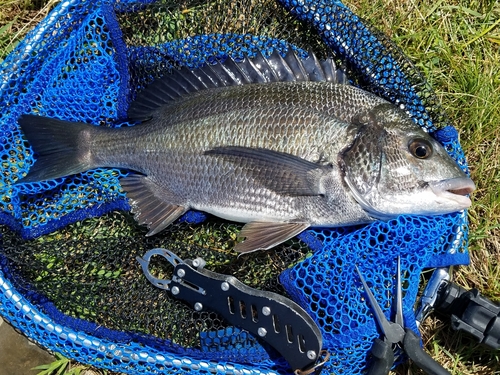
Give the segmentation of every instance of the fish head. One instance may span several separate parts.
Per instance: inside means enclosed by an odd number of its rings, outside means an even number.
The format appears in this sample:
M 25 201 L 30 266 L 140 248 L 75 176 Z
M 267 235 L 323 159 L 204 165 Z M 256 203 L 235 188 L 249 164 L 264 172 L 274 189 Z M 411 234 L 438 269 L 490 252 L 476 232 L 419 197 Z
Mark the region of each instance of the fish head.
M 471 206 L 471 201 L 467 195 L 475 189 L 475 185 L 448 154 L 442 145 L 422 129 L 401 109 L 390 103 L 380 105 L 355 117 L 352 121 L 357 128 L 357 133 L 352 143 L 343 150 L 339 156 L 340 167 L 344 174 L 344 179 L 354 198 L 368 214 L 375 218 L 386 219 L 402 214 L 431 215 L 444 214 L 463 210 Z

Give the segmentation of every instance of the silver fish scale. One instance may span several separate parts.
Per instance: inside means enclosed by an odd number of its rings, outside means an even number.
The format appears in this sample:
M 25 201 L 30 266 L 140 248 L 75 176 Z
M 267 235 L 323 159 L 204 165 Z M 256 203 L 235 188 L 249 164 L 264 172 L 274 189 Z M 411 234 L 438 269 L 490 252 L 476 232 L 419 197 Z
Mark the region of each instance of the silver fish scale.
M 342 184 L 336 164 L 338 152 L 351 143 L 355 134 L 349 121 L 354 115 L 386 101 L 350 86 L 313 82 L 287 83 L 251 85 L 202 91 L 185 97 L 171 105 L 162 107 L 154 113 L 151 120 L 138 126 L 102 131 L 96 136 L 92 148 L 97 165 L 130 168 L 146 175 L 163 189 L 170 203 L 206 211 L 224 218 L 239 221 L 259 220 L 306 221 L 313 225 L 335 225 L 341 217 L 342 222 L 365 222 L 369 220 L 366 214 L 352 199 Z M 311 162 L 331 163 L 334 167 L 327 183 L 336 200 L 332 201 L 324 197 L 280 194 L 266 187 L 265 180 L 282 177 L 286 186 L 286 176 L 280 176 L 281 171 L 258 168 L 253 161 L 238 160 L 233 161 L 213 155 L 204 155 L 205 151 L 224 146 L 232 146 L 267 149 L 294 155 Z
M 217 89 L 203 90 L 186 96 L 170 105 L 163 106 L 153 113 L 154 117 L 161 118 L 163 123 L 173 124 L 179 122 L 193 120 L 213 114 L 218 114 L 243 108 L 258 107 L 264 104 L 274 103 L 284 106 L 294 106 L 301 105 L 344 121 L 349 122 L 354 115 L 382 103 L 388 102 L 370 93 L 363 91 L 352 86 L 325 82 L 276 82 L 272 83 L 227 87 Z

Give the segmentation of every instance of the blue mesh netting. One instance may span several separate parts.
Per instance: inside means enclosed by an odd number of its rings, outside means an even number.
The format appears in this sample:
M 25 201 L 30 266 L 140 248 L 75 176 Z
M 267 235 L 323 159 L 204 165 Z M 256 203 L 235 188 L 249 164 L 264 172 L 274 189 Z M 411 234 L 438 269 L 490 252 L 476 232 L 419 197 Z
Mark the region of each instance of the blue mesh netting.
M 134 45 L 125 43 L 120 18 L 147 8 L 147 2 L 89 2 L 69 1 L 60 4 L 8 57 L 2 65 L 2 80 L 0 106 L 2 176 L 0 210 L 0 222 L 27 240 L 51 233 L 83 219 L 129 208 L 118 181 L 125 171 L 100 169 L 50 182 L 13 185 L 34 162 L 28 145 L 23 141 L 16 120 L 22 113 L 31 113 L 106 126 L 120 126 L 125 120 L 128 105 L 138 91 L 173 66 L 184 65 L 197 68 L 208 60 L 232 56 L 238 58 L 261 51 L 265 53 L 308 47 L 304 45 L 293 46 L 287 41 L 268 35 L 255 35 L 234 33 L 194 35 L 152 45 Z M 298 238 L 308 246 L 305 259 L 287 265 L 278 277 L 286 292 L 312 316 L 323 333 L 324 347 L 333 354 L 325 369 L 333 373 L 360 374 L 366 366 L 373 339 L 379 334 L 354 272 L 354 264 L 358 265 L 372 287 L 376 297 L 388 311 L 391 302 L 396 256 L 401 256 L 405 284 L 404 313 L 411 327 L 415 329 L 413 306 L 416 299 L 421 271 L 426 268 L 468 263 L 466 212 L 435 217 L 402 216 L 388 222 L 376 222 L 367 226 L 304 232 Z M 8 246 L 5 237 L 0 266 L 0 313 L 27 335 L 46 347 L 83 362 L 117 371 L 132 373 L 194 373 L 281 373 L 289 371 L 284 361 L 259 343 L 254 337 L 233 327 L 200 329 L 199 345 L 182 345 L 174 340 L 128 329 L 102 326 L 98 318 L 82 320 L 65 313 L 37 287 L 29 284 L 19 270 L 23 263 L 6 250 Z M 323 40 L 352 71 L 354 83 L 398 103 L 403 103 L 417 123 L 432 132 L 465 171 L 467 166 L 454 129 L 448 126 L 447 119 L 425 81 L 403 54 L 383 36 L 372 30 L 339 1 L 281 0 L 285 8 L 317 30 Z M 195 224 L 206 219 L 202 213 L 190 212 L 181 219 Z

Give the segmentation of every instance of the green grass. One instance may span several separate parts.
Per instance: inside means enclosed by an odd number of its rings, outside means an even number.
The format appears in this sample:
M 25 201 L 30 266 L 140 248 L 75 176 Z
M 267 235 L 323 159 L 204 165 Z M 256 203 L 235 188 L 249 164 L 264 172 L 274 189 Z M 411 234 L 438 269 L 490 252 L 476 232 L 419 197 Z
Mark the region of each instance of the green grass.
M 26 35 L 28 31 L 35 27 L 40 20 L 45 17 L 59 0 L 0 0 L 0 63 L 4 59 L 7 54 L 12 51 L 22 38 Z
M 435 90 L 444 107 L 461 135 L 461 142 L 468 159 L 473 179 L 478 187 L 473 196 L 473 205 L 469 212 L 471 265 L 455 271 L 455 281 L 466 288 L 477 288 L 486 296 L 498 302 L 500 297 L 500 196 L 498 187 L 500 182 L 500 147 L 498 134 L 500 129 L 500 2 L 489 0 L 345 0 L 346 4 L 362 17 L 370 21 L 389 36 L 419 67 Z M 490 374 L 500 374 L 499 353 L 480 347 L 466 336 L 452 331 L 447 321 L 432 317 L 423 326 L 426 349 L 441 363 L 446 365 L 454 375 Z M 52 5 L 39 10 L 30 10 L 28 1 L 12 1 L 0 0 L 0 59 L 8 53 L 19 40 Z M 402 366 L 396 370 L 396 374 L 418 374 L 423 372 L 413 367 Z
M 58 375 L 62 374 L 67 375 L 84 375 L 89 368 L 89 366 L 79 365 L 74 365 L 71 361 L 60 354 L 55 353 L 56 360 L 49 364 L 43 364 L 32 369 L 40 371 L 36 375 L 52 375 L 56 374 Z

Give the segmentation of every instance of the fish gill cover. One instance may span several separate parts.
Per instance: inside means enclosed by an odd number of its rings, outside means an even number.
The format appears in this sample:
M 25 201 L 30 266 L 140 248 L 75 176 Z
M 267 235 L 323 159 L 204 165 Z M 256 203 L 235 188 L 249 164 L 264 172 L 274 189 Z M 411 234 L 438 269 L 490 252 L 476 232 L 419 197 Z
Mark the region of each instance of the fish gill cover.
M 432 217 L 402 216 L 388 222 L 377 222 L 362 227 L 310 230 L 272 250 L 239 256 L 232 249 L 240 225 L 213 219 L 203 222 L 205 215 L 193 211 L 158 236 L 145 237 L 145 229 L 134 224 L 119 179 L 127 173 L 117 169 L 99 169 L 52 181 L 14 185 L 33 165 L 33 155 L 16 122 L 20 115 L 28 113 L 112 127 L 125 119 L 129 104 L 143 88 L 175 67 L 184 66 L 192 68 L 230 56 L 237 59 L 258 54 L 285 53 L 291 48 L 304 55 L 310 49 L 320 56 L 332 55 L 346 70 L 353 83 L 395 103 L 403 104 L 418 124 L 435 135 L 465 171 L 467 167 L 455 132 L 421 74 L 386 37 L 369 28 L 340 1 L 217 1 L 155 2 L 62 2 L 7 58 L 2 66 L 1 113 L 2 200 L 1 205 L 0 312 L 6 319 L 43 345 L 85 363 L 124 372 L 170 373 L 220 371 L 260 373 L 285 373 L 290 371 L 283 359 L 261 345 L 256 337 L 232 327 L 214 312 L 196 312 L 148 283 L 135 259 L 153 247 L 166 247 L 183 259 L 201 257 L 207 261 L 207 269 L 234 276 L 247 285 L 291 297 L 311 315 L 322 331 L 324 347 L 333 355 L 325 368 L 331 373 L 362 374 L 373 340 L 378 334 L 355 278 L 354 263 L 360 267 L 370 284 L 392 285 L 396 257 L 400 255 L 405 288 L 404 306 L 405 318 L 414 323 L 413 305 L 417 295 L 420 273 L 425 268 L 467 263 L 467 223 L 465 212 Z M 382 306 L 389 306 L 393 296 L 383 287 L 373 291 Z M 151 268 L 159 275 L 168 274 L 169 267 L 157 260 Z

